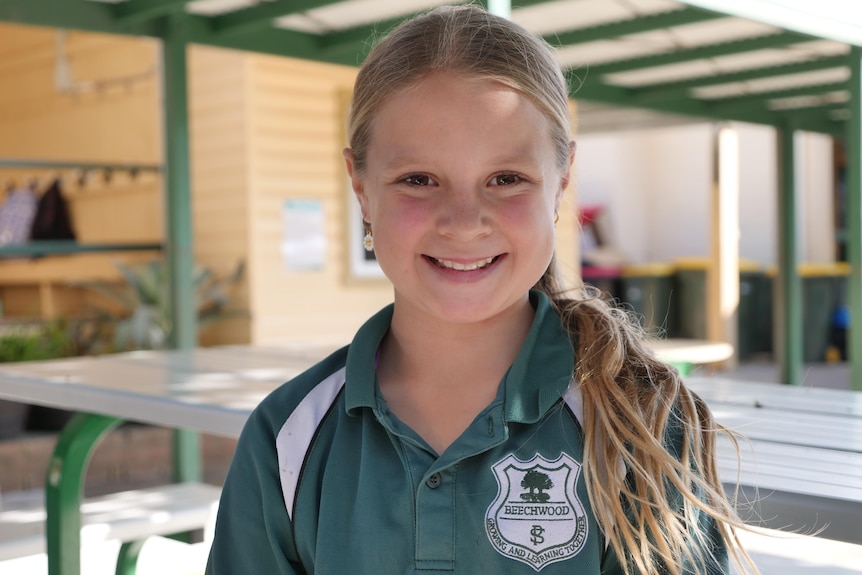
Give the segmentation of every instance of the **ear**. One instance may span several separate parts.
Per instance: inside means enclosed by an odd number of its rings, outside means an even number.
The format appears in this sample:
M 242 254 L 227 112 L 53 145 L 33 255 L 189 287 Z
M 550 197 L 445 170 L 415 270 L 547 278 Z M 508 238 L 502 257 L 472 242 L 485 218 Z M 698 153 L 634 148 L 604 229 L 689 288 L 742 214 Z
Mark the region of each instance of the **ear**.
M 573 141 L 570 142 L 570 149 L 567 164 L 561 179 L 560 186 L 556 195 L 555 202 L 555 211 L 559 211 L 560 206 L 564 195 L 569 186 L 575 153 L 576 143 Z
M 355 157 L 351 148 L 344 148 L 342 153 L 345 160 L 347 171 L 351 181 L 351 186 L 356 196 L 360 206 L 362 217 L 365 221 L 368 221 L 368 201 L 365 193 L 363 180 L 356 168 L 355 161 Z

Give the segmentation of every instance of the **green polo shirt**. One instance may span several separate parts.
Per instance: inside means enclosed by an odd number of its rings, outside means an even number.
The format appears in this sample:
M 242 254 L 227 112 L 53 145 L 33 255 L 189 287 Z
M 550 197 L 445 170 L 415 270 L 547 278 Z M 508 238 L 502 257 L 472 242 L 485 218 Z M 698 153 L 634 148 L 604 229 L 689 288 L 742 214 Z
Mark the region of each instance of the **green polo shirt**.
M 620 573 L 595 522 L 582 473 L 583 438 L 579 422 L 579 394 L 569 388 L 574 360 L 570 340 L 544 293 L 530 293 L 536 312 L 530 331 L 491 404 L 481 412 L 463 434 L 442 455 L 437 455 L 422 438 L 390 412 L 378 389 L 375 372 L 375 352 L 389 328 L 393 307 L 384 308 L 361 328 L 351 344 L 273 392 L 252 414 L 241 436 L 224 488 L 207 573 L 211 575 L 299 574 L 364 575 L 447 572 L 465 574 L 580 574 Z

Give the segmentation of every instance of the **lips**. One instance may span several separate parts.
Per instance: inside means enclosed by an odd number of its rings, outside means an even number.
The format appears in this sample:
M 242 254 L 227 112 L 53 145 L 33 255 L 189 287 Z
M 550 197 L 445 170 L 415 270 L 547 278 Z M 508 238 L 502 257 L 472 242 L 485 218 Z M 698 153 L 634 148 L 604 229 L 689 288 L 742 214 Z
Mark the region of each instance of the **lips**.
M 428 260 L 438 267 L 440 268 L 463 272 L 475 271 L 486 267 L 498 260 L 500 256 L 496 256 L 470 261 L 457 261 L 444 259 L 440 259 L 429 256 L 426 256 Z

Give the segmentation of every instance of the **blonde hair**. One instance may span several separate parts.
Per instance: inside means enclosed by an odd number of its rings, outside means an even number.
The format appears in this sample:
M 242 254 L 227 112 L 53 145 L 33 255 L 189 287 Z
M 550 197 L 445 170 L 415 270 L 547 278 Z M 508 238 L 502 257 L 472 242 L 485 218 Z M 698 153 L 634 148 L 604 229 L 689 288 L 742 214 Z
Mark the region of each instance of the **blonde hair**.
M 364 171 L 374 117 L 388 95 L 413 85 L 432 72 L 442 70 L 459 72 L 469 76 L 497 81 L 523 94 L 546 116 L 558 156 L 560 169 L 568 167 L 571 141 L 570 117 L 566 84 L 559 66 L 545 43 L 519 26 L 470 6 L 445 6 L 400 25 L 377 44 L 363 63 L 356 79 L 348 121 L 348 140 L 354 156 L 356 170 Z
M 677 371 L 656 359 L 646 346 L 637 326 L 625 313 L 590 295 L 566 296 L 556 281 L 553 262 L 535 287 L 548 294 L 572 337 L 576 362 L 573 384 L 579 386 L 583 397 L 585 448 L 583 463 L 587 487 L 597 520 L 627 573 L 637 572 L 646 575 L 694 573 L 706 575 L 709 564 L 716 561 L 714 545 L 702 530 L 686 527 L 701 524 L 704 517 L 711 520 L 738 565 L 757 571 L 737 540 L 733 528 L 742 524 L 723 492 L 716 467 L 715 434 L 720 430 L 702 399 L 684 387 Z M 572 143 L 567 84 L 549 45 L 518 25 L 473 6 L 442 7 L 401 24 L 374 47 L 358 73 L 349 116 L 348 137 L 357 171 L 364 171 L 375 116 L 388 95 L 412 86 L 432 72 L 444 70 L 503 83 L 527 97 L 544 115 L 556 149 L 560 169 L 566 171 Z M 669 440 L 682 438 L 669 447 Z

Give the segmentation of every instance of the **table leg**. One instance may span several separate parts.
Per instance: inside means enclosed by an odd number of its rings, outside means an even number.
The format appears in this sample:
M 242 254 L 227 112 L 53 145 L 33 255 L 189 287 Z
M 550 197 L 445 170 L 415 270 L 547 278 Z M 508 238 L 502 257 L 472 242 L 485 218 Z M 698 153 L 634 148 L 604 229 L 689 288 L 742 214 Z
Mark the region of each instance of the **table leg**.
M 136 575 L 137 571 L 137 561 L 144 544 L 147 540 L 138 540 L 124 543 L 119 551 L 115 575 Z
M 123 421 L 118 418 L 94 414 L 78 413 L 73 417 L 60 434 L 49 464 L 46 480 L 46 532 L 49 575 L 80 575 L 80 542 L 81 522 L 80 507 L 83 495 L 84 473 L 97 442 L 112 429 Z

